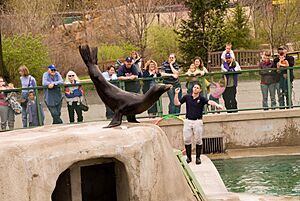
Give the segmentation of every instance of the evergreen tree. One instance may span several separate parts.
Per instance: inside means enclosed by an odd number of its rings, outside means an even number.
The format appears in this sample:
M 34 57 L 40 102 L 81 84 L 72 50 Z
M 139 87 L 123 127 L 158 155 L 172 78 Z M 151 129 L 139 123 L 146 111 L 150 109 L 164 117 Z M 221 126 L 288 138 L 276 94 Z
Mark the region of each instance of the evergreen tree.
M 225 24 L 224 20 L 226 15 L 226 9 L 228 6 L 228 0 L 185 0 L 185 5 L 190 11 L 188 20 L 183 20 L 180 26 L 178 33 L 180 42 L 180 49 L 182 52 L 184 58 L 188 63 L 196 56 L 201 56 L 205 63 L 207 63 L 207 55 L 208 51 L 215 51 L 224 49 L 224 44 L 226 43 L 225 30 Z
M 232 43 L 234 49 L 242 49 L 242 48 L 246 49 L 251 47 L 252 43 L 252 38 L 250 28 L 248 23 L 248 19 L 242 6 L 238 5 L 234 8 L 232 20 L 229 21 L 227 27 L 228 27 L 227 38 L 228 36 L 228 41 Z

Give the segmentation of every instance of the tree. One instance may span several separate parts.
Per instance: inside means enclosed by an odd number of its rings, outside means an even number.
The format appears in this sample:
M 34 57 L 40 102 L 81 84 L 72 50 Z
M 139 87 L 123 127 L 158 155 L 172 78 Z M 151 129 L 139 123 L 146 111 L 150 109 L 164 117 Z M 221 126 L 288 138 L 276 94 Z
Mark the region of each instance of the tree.
M 260 41 L 265 43 L 269 43 L 272 51 L 277 47 L 284 44 L 295 42 L 299 41 L 300 21 L 300 1 L 294 0 L 287 0 L 279 4 L 272 4 L 272 1 L 266 0 L 261 0 L 256 2 L 253 6 L 254 7 L 253 12 L 255 28 L 256 35 L 260 40 Z
M 139 48 L 141 56 L 144 56 L 144 53 L 148 45 L 147 42 L 148 34 L 148 30 L 153 21 L 156 16 L 157 8 L 160 6 L 162 6 L 174 4 L 174 0 L 119 0 L 118 4 L 115 3 L 117 2 L 111 1 L 110 10 L 109 8 L 110 14 L 110 19 L 113 15 L 113 21 L 115 32 L 119 34 L 124 40 L 129 42 L 133 44 Z
M 240 49 L 244 48 L 246 49 L 251 47 L 252 43 L 252 39 L 251 32 L 248 19 L 242 6 L 238 4 L 234 9 L 233 11 L 233 15 L 231 20 L 228 20 L 227 31 L 228 29 L 227 36 L 228 37 L 227 41 L 232 43 L 233 47 L 236 49 Z
M 226 9 L 228 6 L 228 0 L 186 0 L 185 5 L 190 11 L 188 20 L 183 20 L 180 26 L 178 33 L 180 40 L 180 48 L 186 61 L 189 61 L 196 56 L 201 56 L 205 63 L 207 61 L 207 57 L 208 51 L 215 51 L 223 49 L 225 42 L 226 44 L 225 32 L 224 19 L 226 15 Z
M 8 82 L 10 82 L 10 77 L 8 75 L 7 70 L 4 64 L 3 58 L 2 41 L 2 20 L 0 20 L 0 76 L 1 76 Z M 0 11 L 2 11 L 5 5 L 4 2 L 5 1 L 0 0 L 0 5 L 1 9 Z M 2 12 L 0 14 L 0 19 L 2 15 Z

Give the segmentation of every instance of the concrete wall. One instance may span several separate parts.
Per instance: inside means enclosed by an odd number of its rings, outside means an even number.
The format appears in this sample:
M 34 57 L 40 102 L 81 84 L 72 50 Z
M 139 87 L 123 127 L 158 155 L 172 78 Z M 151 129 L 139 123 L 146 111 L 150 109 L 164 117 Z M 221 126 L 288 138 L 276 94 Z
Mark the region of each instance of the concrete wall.
M 300 145 L 300 109 L 292 109 L 290 110 L 255 111 L 250 111 L 237 113 L 223 114 L 213 114 L 205 115 L 203 119 L 204 123 L 204 133 L 203 137 L 209 138 L 210 137 L 223 137 L 226 148 L 236 148 L 266 146 L 287 146 Z M 171 144 L 175 148 L 183 149 L 183 143 L 182 130 L 183 122 L 178 119 L 167 119 L 161 121 L 158 125 L 165 131 Z

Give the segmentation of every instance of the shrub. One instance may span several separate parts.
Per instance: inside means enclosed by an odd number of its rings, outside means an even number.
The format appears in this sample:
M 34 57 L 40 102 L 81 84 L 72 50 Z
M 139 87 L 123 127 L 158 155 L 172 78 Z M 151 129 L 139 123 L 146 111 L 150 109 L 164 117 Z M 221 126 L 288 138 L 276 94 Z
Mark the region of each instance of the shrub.
M 3 36 L 2 40 L 3 52 L 3 57 L 4 63 L 8 71 L 10 77 L 12 81 L 16 86 L 20 86 L 20 83 L 18 69 L 21 65 L 26 65 L 29 70 L 31 75 L 35 77 L 39 86 L 41 83 L 42 75 L 45 70 L 44 66 L 47 66 L 50 62 L 48 51 L 45 45 L 43 45 L 42 41 L 44 37 L 41 35 L 34 36 L 30 33 L 28 34 L 14 35 L 9 37 Z
M 114 61 L 118 59 L 124 58 L 131 55 L 129 54 L 133 51 L 138 51 L 138 48 L 133 45 L 129 43 L 122 43 L 118 45 L 110 45 L 106 44 L 102 45 L 98 48 L 98 60 L 99 62 L 110 61 Z

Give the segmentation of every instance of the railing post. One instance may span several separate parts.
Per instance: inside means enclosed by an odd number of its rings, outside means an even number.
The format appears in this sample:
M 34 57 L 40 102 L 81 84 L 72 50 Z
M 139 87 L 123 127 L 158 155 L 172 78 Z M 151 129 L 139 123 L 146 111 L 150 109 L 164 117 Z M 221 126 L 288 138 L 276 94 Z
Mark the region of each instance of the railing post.
M 205 77 L 203 76 L 202 76 L 198 79 L 200 79 L 201 91 L 203 95 L 203 97 L 207 98 L 207 90 L 205 81 Z M 207 114 L 208 112 L 206 104 L 204 107 L 204 114 Z
M 162 95 L 156 103 L 158 115 L 160 117 L 164 116 L 163 115 L 163 108 L 162 99 Z
M 38 118 L 39 126 L 42 126 L 42 111 L 40 103 L 39 96 L 38 88 L 36 86 L 34 89 L 36 98 L 37 110 L 38 114 Z
M 125 90 L 125 81 L 121 80 L 117 80 L 119 81 L 119 87 L 123 90 Z
M 288 98 L 288 102 L 287 103 L 289 108 L 293 107 L 292 106 L 292 102 L 291 97 L 292 99 L 292 93 L 291 95 L 292 91 L 291 89 L 292 85 L 290 80 L 291 76 L 290 69 L 289 67 L 287 70 L 287 80 L 288 94 L 287 93 Z

